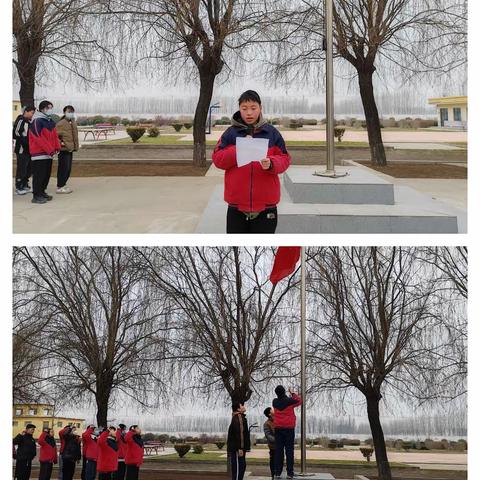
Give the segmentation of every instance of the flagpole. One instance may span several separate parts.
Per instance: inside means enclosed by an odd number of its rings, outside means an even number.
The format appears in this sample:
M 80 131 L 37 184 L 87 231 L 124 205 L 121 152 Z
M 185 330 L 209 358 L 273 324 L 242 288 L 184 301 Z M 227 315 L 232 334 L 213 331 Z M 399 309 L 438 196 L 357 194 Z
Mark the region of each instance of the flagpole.
M 305 474 L 307 470 L 306 463 L 306 371 L 306 355 L 305 351 L 306 341 L 306 287 L 305 248 L 303 245 L 301 248 L 301 332 L 300 337 L 301 359 L 301 396 L 302 400 L 301 409 L 301 474 Z

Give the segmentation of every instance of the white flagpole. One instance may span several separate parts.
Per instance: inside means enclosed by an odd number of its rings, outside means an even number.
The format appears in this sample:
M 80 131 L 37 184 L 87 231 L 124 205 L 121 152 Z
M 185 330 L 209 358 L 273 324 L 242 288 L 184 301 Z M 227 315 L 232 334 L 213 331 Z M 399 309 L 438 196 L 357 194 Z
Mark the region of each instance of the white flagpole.
M 301 246 L 301 333 L 300 337 L 301 357 L 301 395 L 302 399 L 301 412 L 301 474 L 305 474 L 307 469 L 306 464 L 306 371 L 306 347 L 306 288 L 305 247 Z

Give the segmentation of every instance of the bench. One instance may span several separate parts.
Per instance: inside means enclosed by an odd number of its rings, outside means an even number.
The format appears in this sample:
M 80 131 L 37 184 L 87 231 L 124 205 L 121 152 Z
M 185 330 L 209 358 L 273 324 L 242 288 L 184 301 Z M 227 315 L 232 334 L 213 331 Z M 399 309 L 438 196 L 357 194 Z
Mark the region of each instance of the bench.
M 163 442 L 155 441 L 149 441 L 144 443 L 144 450 L 146 455 L 154 455 L 152 454 L 158 455 L 159 451 L 165 451 L 165 445 Z

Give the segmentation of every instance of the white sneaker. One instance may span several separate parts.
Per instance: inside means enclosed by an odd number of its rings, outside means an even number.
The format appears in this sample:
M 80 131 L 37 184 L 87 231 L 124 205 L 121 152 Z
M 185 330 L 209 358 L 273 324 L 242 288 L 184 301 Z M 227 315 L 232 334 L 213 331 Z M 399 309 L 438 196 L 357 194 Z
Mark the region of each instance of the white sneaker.
M 69 194 L 73 192 L 73 191 L 70 187 L 66 186 L 59 188 L 57 188 L 56 193 L 59 194 Z
M 16 188 L 15 191 L 17 195 L 24 195 L 28 193 L 29 193 L 29 191 L 25 189 L 21 188 Z

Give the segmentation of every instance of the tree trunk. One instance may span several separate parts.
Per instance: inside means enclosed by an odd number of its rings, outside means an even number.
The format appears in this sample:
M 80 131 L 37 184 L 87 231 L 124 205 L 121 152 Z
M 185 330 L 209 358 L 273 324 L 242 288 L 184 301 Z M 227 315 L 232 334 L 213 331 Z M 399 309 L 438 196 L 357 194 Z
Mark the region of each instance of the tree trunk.
M 371 160 L 373 164 L 384 166 L 387 164 L 385 151 L 383 143 L 379 116 L 374 94 L 373 85 L 373 69 L 368 70 L 370 71 L 364 72 L 358 71 L 360 92 L 365 115 L 368 134 L 368 138 L 371 152 Z
M 34 101 L 35 83 L 36 65 L 35 67 L 25 68 L 26 69 L 17 68 L 20 84 L 19 97 L 22 107 L 29 105 L 35 105 Z
M 371 430 L 374 447 L 378 473 L 378 480 L 392 480 L 391 471 L 388 459 L 384 435 L 380 420 L 379 405 L 380 395 L 373 394 L 366 396 L 367 404 L 367 410 L 369 422 Z
M 195 113 L 193 124 L 194 149 L 193 154 L 193 166 L 204 167 L 206 166 L 206 137 L 205 130 L 210 104 L 212 98 L 215 79 L 216 75 L 210 72 L 206 73 L 200 72 L 200 93 Z
M 97 420 L 97 426 L 107 427 L 108 417 L 108 408 L 109 400 L 111 389 L 103 383 L 97 381 L 97 388 L 95 398 L 96 398 L 97 410 L 96 418 Z

